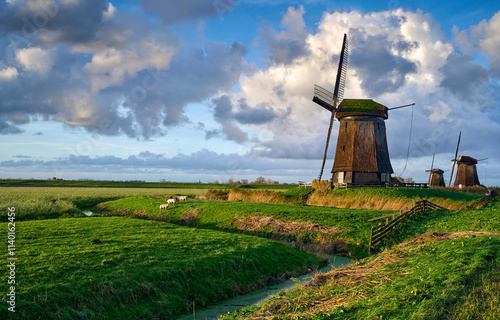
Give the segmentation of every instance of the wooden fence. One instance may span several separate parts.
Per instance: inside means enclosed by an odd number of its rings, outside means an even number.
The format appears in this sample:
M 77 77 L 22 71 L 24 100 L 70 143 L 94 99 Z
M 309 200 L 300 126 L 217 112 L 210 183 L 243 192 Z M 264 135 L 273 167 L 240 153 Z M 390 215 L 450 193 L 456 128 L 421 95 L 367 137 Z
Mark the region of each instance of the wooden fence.
M 392 214 L 368 220 L 369 221 L 374 221 L 382 219 L 386 219 L 385 224 L 381 223 L 378 225 L 371 228 L 371 233 L 368 251 L 368 254 L 371 255 L 373 249 L 386 237 L 393 231 L 395 227 L 409 218 L 414 216 L 421 212 L 429 210 L 447 210 L 447 209 L 432 203 L 426 200 L 418 201 L 415 206 L 411 209 L 405 212 L 394 213 Z M 392 217 L 392 220 L 388 219 Z
M 492 192 L 479 200 L 478 202 L 475 202 L 468 206 L 467 209 L 474 209 L 477 205 L 478 204 L 485 204 L 494 199 L 498 194 L 494 189 Z
M 299 187 L 303 187 L 312 186 L 312 182 L 307 182 L 299 181 Z

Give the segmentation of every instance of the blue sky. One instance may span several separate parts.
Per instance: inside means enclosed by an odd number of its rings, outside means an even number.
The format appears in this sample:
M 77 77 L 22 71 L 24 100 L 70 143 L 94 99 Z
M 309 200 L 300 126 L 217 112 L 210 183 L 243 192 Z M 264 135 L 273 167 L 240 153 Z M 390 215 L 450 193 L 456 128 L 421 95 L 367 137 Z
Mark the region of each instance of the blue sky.
M 332 88 L 343 34 L 347 32 L 350 43 L 350 57 L 345 98 L 370 98 L 389 107 L 415 102 L 410 158 L 406 161 L 412 108 L 392 111 L 386 123 L 391 160 L 396 174 L 423 182 L 435 152 L 435 166 L 449 171 L 460 129 L 462 133 L 461 154 L 489 159 L 478 164 L 479 179 L 486 185 L 500 185 L 500 116 L 499 112 L 500 44 L 500 4 L 496 1 L 483 1 L 479 4 L 468 1 L 445 2 L 392 0 L 386 1 L 306 1 L 214 0 L 164 1 L 0 0 L 0 178 L 40 178 L 136 180 L 157 181 L 224 181 L 230 178 L 253 180 L 259 176 L 285 182 L 309 181 L 317 177 L 321 164 L 329 118 L 328 112 L 311 102 L 313 84 Z M 338 125 L 336 121 L 326 168 L 332 167 Z

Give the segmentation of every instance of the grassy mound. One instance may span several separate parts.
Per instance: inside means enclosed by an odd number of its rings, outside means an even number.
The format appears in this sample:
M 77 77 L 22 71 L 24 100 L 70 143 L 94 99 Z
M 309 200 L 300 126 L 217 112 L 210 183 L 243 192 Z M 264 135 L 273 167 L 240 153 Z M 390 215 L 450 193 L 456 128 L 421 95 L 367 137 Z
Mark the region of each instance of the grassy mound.
M 318 258 L 277 242 L 250 236 L 189 228 L 160 222 L 118 217 L 24 221 L 16 223 L 16 241 L 18 262 L 16 270 L 16 317 L 21 319 L 151 319 L 160 312 L 163 318 L 172 319 L 176 316 L 230 297 L 268 285 L 296 272 L 318 265 Z M 0 311 L 0 318 L 7 319 L 9 311 L 3 307 Z M 0 227 L 3 233 L 8 229 L 5 222 Z M 7 284 L 6 273 L 2 273 L 2 281 Z M 1 302 L 6 305 L 6 295 Z

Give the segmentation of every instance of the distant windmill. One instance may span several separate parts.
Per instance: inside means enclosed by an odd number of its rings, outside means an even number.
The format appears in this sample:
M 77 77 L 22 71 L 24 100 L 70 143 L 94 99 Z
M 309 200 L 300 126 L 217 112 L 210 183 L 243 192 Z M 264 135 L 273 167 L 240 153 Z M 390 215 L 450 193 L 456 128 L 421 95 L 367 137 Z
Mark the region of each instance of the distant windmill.
M 434 168 L 434 162 L 435 154 L 433 154 L 432 164 L 431 165 L 431 169 L 424 172 L 428 173 L 427 172 L 429 173 L 429 177 L 428 186 L 431 187 L 445 187 L 445 183 L 443 173 L 446 172 L 438 168 Z
M 337 118 L 340 122 L 339 132 L 334 163 L 332 171 L 332 184 L 341 183 L 366 184 L 379 184 L 391 181 L 391 175 L 393 171 L 390 161 L 387 144 L 385 124 L 384 120 L 388 119 L 388 110 L 400 108 L 414 105 L 415 103 L 390 109 L 370 99 L 346 99 L 342 100 L 346 77 L 348 51 L 347 37 L 345 33 L 339 62 L 335 86 L 333 93 L 315 84 L 313 101 L 332 113 L 327 136 L 324 156 L 319 178 L 321 180 L 325 164 L 334 118 Z
M 456 178 L 453 186 L 471 186 L 480 185 L 477 172 L 476 164 L 480 161 L 487 160 L 487 158 L 478 160 L 468 156 L 461 156 L 456 160 L 451 160 L 458 165 Z

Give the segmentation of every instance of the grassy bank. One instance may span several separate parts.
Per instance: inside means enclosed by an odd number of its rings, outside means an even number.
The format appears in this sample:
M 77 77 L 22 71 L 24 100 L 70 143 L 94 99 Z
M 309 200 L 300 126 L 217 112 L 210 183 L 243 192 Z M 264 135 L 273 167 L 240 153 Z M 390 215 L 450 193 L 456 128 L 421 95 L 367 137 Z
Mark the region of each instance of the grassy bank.
M 373 188 L 362 188 L 338 189 L 327 192 L 317 191 L 307 194 L 312 190 L 310 187 L 304 188 L 295 187 L 283 192 L 271 190 L 250 190 L 242 188 L 220 189 L 216 189 L 208 190 L 203 196 L 208 200 L 237 201 L 271 203 L 281 203 L 285 204 L 300 203 L 304 203 L 308 205 L 342 208 L 364 209 L 377 210 L 408 210 L 412 208 L 416 202 L 426 199 L 438 205 L 454 210 L 460 210 L 481 199 L 484 195 L 446 190 L 439 189 Z
M 54 218 L 64 216 L 83 216 L 80 209 L 92 207 L 102 202 L 127 197 L 139 195 L 156 195 L 166 197 L 166 196 L 179 194 L 186 195 L 199 195 L 205 192 L 205 190 L 197 189 L 188 189 L 176 188 L 158 189 L 136 188 L 91 188 L 69 187 L 50 188 L 46 187 L 6 187 L 0 189 L 0 208 L 15 207 L 17 213 L 16 220 Z M 8 211 L 3 209 L 0 213 L 0 218 L 4 221 Z
M 193 227 L 251 234 L 291 242 L 297 242 L 304 244 L 319 243 L 330 249 L 330 253 L 353 255 L 357 257 L 366 257 L 370 231 L 371 223 L 366 220 L 388 213 L 374 210 L 362 210 L 316 207 L 294 204 L 282 204 L 238 202 L 193 201 L 183 202 L 169 207 L 168 211 L 159 211 L 159 205 L 165 201 L 148 197 L 140 196 L 110 201 L 103 204 L 110 211 L 104 214 L 127 215 L 172 222 L 178 224 L 185 224 Z M 308 229 L 293 222 L 310 223 Z M 322 231 L 321 227 L 331 228 L 327 233 Z M 275 220 L 272 221 L 265 217 L 271 217 Z
M 163 318 L 169 319 L 215 302 L 268 285 L 300 270 L 305 270 L 319 263 L 318 258 L 277 242 L 249 236 L 183 227 L 161 222 L 117 217 L 88 218 L 26 221 L 16 223 L 16 254 L 18 258 L 16 272 L 16 319 L 151 319 L 160 312 Z M 6 238 L 7 224 L 0 223 L 1 237 Z M 7 308 L 0 308 L 0 318 L 8 318 Z M 6 273 L 2 272 L 2 282 L 7 284 Z M 6 305 L 6 296 L 2 296 L 2 303 Z M 7 250 L 3 250 L 3 259 L 6 259 Z
M 464 209 L 473 202 L 480 199 L 485 195 L 482 195 L 445 190 L 437 189 L 373 188 L 351 188 L 346 190 L 342 189 L 333 190 L 327 193 L 319 191 L 314 192 L 307 200 L 307 205 L 326 206 L 344 208 L 352 208 L 382 210 L 408 210 L 414 206 L 416 202 L 426 199 L 436 204 L 449 209 L 456 210 Z
M 317 276 L 313 281 L 289 292 L 270 299 L 258 306 L 250 307 L 223 317 L 224 320 L 248 319 L 273 319 L 277 320 L 294 319 L 327 320 L 342 319 L 500 319 L 500 268 L 500 237 L 491 235 L 471 237 L 463 237 L 459 235 L 456 239 L 450 234 L 437 239 L 430 235 L 426 241 L 418 244 L 410 242 L 354 265 Z

